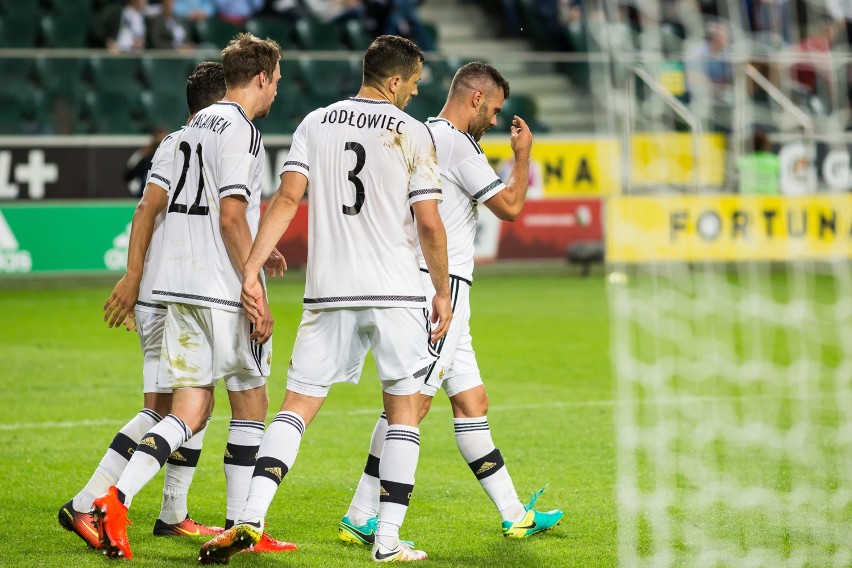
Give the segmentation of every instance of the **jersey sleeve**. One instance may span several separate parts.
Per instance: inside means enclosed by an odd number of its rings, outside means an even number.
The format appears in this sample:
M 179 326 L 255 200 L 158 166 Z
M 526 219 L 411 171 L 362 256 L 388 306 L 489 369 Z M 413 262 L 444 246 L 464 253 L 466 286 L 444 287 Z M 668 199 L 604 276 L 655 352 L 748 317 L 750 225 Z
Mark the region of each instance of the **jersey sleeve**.
M 308 120 L 314 113 L 310 113 L 299 125 L 293 135 L 290 149 L 282 169 L 282 173 L 289 171 L 299 172 L 309 178 L 310 166 L 307 145 L 307 124 Z
M 451 172 L 464 192 L 475 202 L 480 203 L 488 200 L 506 187 L 504 183 L 496 174 L 483 153 L 477 153 L 459 163 Z
M 241 196 L 247 199 L 251 197 L 255 170 L 258 162 L 258 153 L 262 145 L 259 132 L 253 125 L 247 124 L 245 128 L 239 130 L 227 140 L 223 140 L 219 162 L 220 182 L 218 190 L 220 199 L 229 196 Z
M 177 133 L 173 133 L 163 139 L 158 146 L 152 159 L 152 164 L 147 176 L 146 183 L 155 185 L 167 192 L 171 189 L 171 178 L 173 174 L 174 157 L 174 150 Z
M 425 200 L 443 200 L 435 143 L 430 130 L 423 123 L 418 123 L 418 127 L 414 128 L 412 134 L 412 143 L 411 168 L 412 174 L 409 180 L 409 192 L 408 197 L 409 205 Z

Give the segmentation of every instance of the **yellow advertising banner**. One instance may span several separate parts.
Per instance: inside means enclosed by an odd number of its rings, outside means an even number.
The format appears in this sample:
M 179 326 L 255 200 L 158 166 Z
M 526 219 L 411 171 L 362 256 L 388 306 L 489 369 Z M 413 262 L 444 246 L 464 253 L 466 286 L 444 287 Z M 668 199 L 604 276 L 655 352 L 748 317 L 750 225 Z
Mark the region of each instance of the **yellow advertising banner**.
M 529 196 L 534 198 L 616 194 L 620 192 L 622 171 L 621 146 L 615 138 L 578 140 L 534 140 L 531 157 Z M 507 179 L 513 163 L 513 154 L 509 142 L 482 141 L 481 146 L 490 162 L 503 180 Z
M 663 184 L 670 185 L 690 185 L 694 184 L 693 167 L 698 167 L 698 183 L 703 186 L 722 186 L 725 178 L 726 139 L 723 134 L 715 133 L 703 134 L 698 141 L 698 160 L 693 160 L 693 142 L 691 133 L 669 132 L 656 132 L 634 134 L 631 152 L 631 179 L 633 184 L 638 186 Z
M 537 198 L 616 195 L 621 193 L 623 173 L 622 145 L 616 137 L 581 139 L 536 139 L 532 146 L 529 197 Z M 689 133 L 663 132 L 659 133 L 638 133 L 634 135 L 631 150 L 631 182 L 636 187 L 665 185 L 689 186 L 694 183 L 692 169 L 696 163 L 692 157 L 692 139 Z M 699 158 L 697 162 L 699 182 L 702 186 L 722 186 L 725 178 L 725 137 L 720 134 L 704 134 L 699 141 Z M 481 146 L 490 162 L 503 180 L 507 179 L 513 163 L 513 154 L 508 140 L 498 142 L 496 138 L 482 141 Z
M 677 260 L 691 261 L 792 260 L 849 258 L 852 254 L 852 196 L 844 193 L 833 196 L 809 196 L 795 197 L 773 196 L 689 196 L 671 195 L 648 197 L 611 197 L 606 204 L 606 254 L 608 262 L 651 262 Z

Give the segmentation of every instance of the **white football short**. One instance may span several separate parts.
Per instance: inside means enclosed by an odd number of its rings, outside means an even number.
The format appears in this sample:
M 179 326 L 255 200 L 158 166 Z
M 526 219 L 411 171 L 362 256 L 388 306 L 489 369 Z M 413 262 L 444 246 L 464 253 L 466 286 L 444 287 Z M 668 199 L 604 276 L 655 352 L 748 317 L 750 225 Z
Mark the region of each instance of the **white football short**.
M 135 310 L 136 329 L 143 355 L 143 393 L 172 393 L 171 389 L 161 387 L 157 385 L 161 353 L 163 333 L 165 322 L 165 313 L 161 311 L 150 311 L 141 309 L 137 306 Z
M 409 395 L 419 391 L 423 383 L 423 376 L 435 358 L 430 352 L 429 343 L 430 330 L 426 310 L 421 308 L 388 308 L 356 307 L 318 310 L 304 310 L 298 331 L 288 372 L 287 389 L 309 396 L 324 397 L 332 384 L 341 382 L 358 383 L 368 348 L 372 351 L 384 392 L 396 395 Z
M 470 329 L 470 290 L 471 282 L 451 275 L 450 279 L 453 316 L 448 333 L 432 347 L 440 355 L 435 364 L 428 369 L 425 380 L 420 392 L 433 398 L 441 386 L 449 397 L 483 384 L 472 344 Z M 422 272 L 424 289 L 428 298 L 434 297 L 434 291 L 429 274 Z
M 234 312 L 187 304 L 168 303 L 167 308 L 157 388 L 205 387 L 214 386 L 221 380 L 225 380 L 229 391 L 249 390 L 265 385 L 270 368 L 272 338 L 262 345 L 255 345 L 250 339 L 252 325 L 242 311 Z

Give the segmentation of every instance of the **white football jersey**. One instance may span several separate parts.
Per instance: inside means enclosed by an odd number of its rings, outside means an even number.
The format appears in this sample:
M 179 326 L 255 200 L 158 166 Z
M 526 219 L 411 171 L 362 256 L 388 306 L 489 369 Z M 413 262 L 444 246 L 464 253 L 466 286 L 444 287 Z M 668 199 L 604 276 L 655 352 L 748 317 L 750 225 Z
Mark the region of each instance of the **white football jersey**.
M 252 238 L 256 237 L 260 215 L 261 183 L 265 158 L 265 152 L 260 133 L 237 103 L 218 102 L 196 114 L 175 140 L 174 162 L 163 240 L 162 258 L 155 278 L 152 296 L 155 301 L 192 304 L 231 311 L 241 311 L 241 277 L 231 261 L 220 230 L 220 202 L 227 196 L 241 196 L 248 201 L 246 215 Z
M 150 243 L 146 254 L 136 307 L 137 310 L 165 313 L 167 307 L 152 300 L 151 293 L 156 273 L 161 261 L 161 253 L 163 238 L 163 225 L 167 212 L 164 210 L 156 216 Z M 160 143 L 152 159 L 152 164 L 147 177 L 145 191 L 149 191 L 148 184 L 153 184 L 162 189 L 152 189 L 152 191 L 169 191 L 171 187 L 171 179 L 173 168 L 175 142 L 181 131 L 176 131 L 165 137 Z
M 447 233 L 449 273 L 472 282 L 474 263 L 474 241 L 478 216 L 477 205 L 486 201 L 504 189 L 505 185 L 497 175 L 480 147 L 469 133 L 456 129 L 447 119 L 431 118 L 426 123 L 435 141 L 444 199 L 438 208 Z M 425 270 L 426 264 L 418 244 L 417 252 L 421 268 Z
M 301 172 L 308 178 L 309 214 L 308 260 L 304 304 L 306 309 L 354 306 L 388 307 L 426 307 L 415 250 L 416 234 L 411 205 L 422 200 L 441 200 L 441 192 L 434 143 L 426 126 L 386 101 L 352 98 L 315 110 L 297 127 L 283 171 Z

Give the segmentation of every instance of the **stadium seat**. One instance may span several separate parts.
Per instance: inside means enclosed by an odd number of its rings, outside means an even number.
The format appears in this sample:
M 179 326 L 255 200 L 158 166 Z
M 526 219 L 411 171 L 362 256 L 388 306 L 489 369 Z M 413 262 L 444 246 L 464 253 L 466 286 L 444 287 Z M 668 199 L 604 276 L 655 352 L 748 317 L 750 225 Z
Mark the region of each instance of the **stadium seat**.
M 534 48 L 541 50 L 549 50 L 553 47 L 552 42 L 540 18 L 535 5 L 535 0 L 517 0 L 517 4 L 523 24 L 523 30 L 532 44 Z
M 40 25 L 40 16 L 36 2 L 22 2 L 16 3 L 17 7 L 10 7 L 10 2 L 6 0 L 0 11 L 0 48 L 31 48 L 36 47 Z
M 307 93 L 315 103 L 315 107 L 324 106 L 341 98 L 354 95 L 358 90 L 353 90 L 354 81 L 352 75 L 351 66 L 348 60 L 318 60 L 307 58 L 300 58 L 298 62 L 300 73 L 304 81 Z
M 523 119 L 529 125 L 533 132 L 540 132 L 548 130 L 546 126 L 538 121 L 537 110 L 537 106 L 534 99 L 528 95 L 512 93 L 509 99 L 505 101 L 502 110 L 498 116 L 495 130 L 501 132 L 508 132 L 510 126 L 514 115 L 516 115 Z
M 140 59 L 135 57 L 104 57 L 92 56 L 89 63 L 92 81 L 94 86 L 99 92 L 120 93 L 139 93 L 143 87 L 140 78 L 142 71 Z
M 23 85 L 15 90 L 0 90 L 0 134 L 33 134 L 42 132 L 46 121 L 43 111 L 45 105 L 43 93 L 35 87 Z
M 170 132 L 176 130 L 185 124 L 189 114 L 186 101 L 186 96 L 183 90 L 172 92 L 162 91 L 147 91 L 142 94 L 141 101 L 144 112 L 144 122 L 151 126 L 161 126 Z
M 424 121 L 428 118 L 437 116 L 443 106 L 443 100 L 427 94 L 419 94 L 410 101 L 404 111 L 420 121 Z
M 196 65 L 191 59 L 181 58 L 166 58 L 145 56 L 142 60 L 142 67 L 149 90 L 156 93 L 180 93 L 185 97 L 186 80 Z
M 89 24 L 89 19 L 70 12 L 57 12 L 52 15 L 44 16 L 41 21 L 41 32 L 45 48 L 84 48 L 88 46 Z
M 362 24 L 357 20 L 353 19 L 348 21 L 344 24 L 343 33 L 343 40 L 349 49 L 359 52 L 364 52 L 369 46 L 371 42 L 371 38 L 364 30 Z
M 320 51 L 324 50 L 328 51 L 341 50 L 346 49 L 339 37 L 339 28 L 333 24 L 327 24 L 310 17 L 305 17 L 300 19 L 296 22 L 295 29 L 297 42 L 300 47 L 305 50 Z
M 307 112 L 314 108 L 307 109 L 305 96 L 298 84 L 283 81 L 279 83 L 278 93 L 267 117 L 255 123 L 264 135 L 277 134 L 291 134 Z
M 92 133 L 107 134 L 130 134 L 147 132 L 149 128 L 141 101 L 137 91 L 123 93 L 119 92 L 93 92 L 87 93 L 84 114 L 91 126 Z
M 207 18 L 196 23 L 195 27 L 195 31 L 199 43 L 208 47 L 212 46 L 218 49 L 224 48 L 228 43 L 232 39 L 239 33 L 243 31 L 239 26 L 214 18 Z
M 34 76 L 34 63 L 32 59 L 24 57 L 0 58 L 0 77 L 2 77 L 2 81 L 0 81 L 0 90 L 16 90 L 31 83 Z
M 246 30 L 256 36 L 262 38 L 271 38 L 277 42 L 286 50 L 295 47 L 294 38 L 294 27 L 291 22 L 277 17 L 261 17 L 250 19 L 246 24 Z

